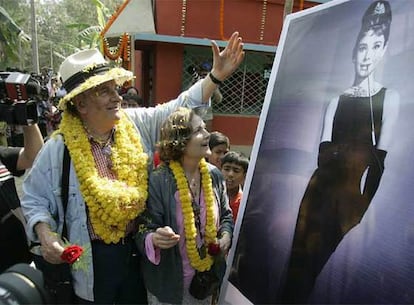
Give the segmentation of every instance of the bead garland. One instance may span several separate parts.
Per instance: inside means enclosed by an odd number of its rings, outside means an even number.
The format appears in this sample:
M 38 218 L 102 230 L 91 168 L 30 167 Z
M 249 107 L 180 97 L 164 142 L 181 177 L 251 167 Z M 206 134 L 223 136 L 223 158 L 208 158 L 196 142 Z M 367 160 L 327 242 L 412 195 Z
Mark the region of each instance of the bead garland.
M 184 36 L 185 34 L 185 28 L 186 18 L 187 4 L 187 0 L 182 0 L 182 7 L 181 24 L 181 29 L 180 27 L 181 32 L 181 36 Z
M 260 33 L 259 40 L 262 41 L 263 41 L 264 36 L 265 24 L 266 20 L 267 4 L 267 0 L 263 0 L 262 11 L 262 16 L 261 20 Z

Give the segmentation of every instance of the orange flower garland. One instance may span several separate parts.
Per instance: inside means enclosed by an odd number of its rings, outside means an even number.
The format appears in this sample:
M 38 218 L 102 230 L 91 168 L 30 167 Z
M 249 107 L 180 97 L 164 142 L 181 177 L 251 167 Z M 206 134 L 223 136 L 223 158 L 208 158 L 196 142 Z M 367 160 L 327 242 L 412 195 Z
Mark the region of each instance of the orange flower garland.
M 222 40 L 227 40 L 224 35 L 224 0 L 221 0 L 220 5 L 220 36 Z
M 104 55 L 110 59 L 112 60 L 116 60 L 121 57 L 123 61 L 129 61 L 129 54 L 130 56 L 129 47 L 129 35 L 125 32 L 120 38 L 118 45 L 115 52 L 113 54 L 110 50 L 108 42 L 106 38 L 104 36 L 103 41 L 103 47 Z
M 267 4 L 267 0 L 263 0 L 262 8 L 262 12 L 260 29 L 260 33 L 259 40 L 263 41 L 265 26 L 266 18 Z M 220 36 L 222 40 L 229 40 L 225 37 L 224 32 L 224 1 L 226 0 L 220 0 L 220 25 L 219 23 L 220 31 Z

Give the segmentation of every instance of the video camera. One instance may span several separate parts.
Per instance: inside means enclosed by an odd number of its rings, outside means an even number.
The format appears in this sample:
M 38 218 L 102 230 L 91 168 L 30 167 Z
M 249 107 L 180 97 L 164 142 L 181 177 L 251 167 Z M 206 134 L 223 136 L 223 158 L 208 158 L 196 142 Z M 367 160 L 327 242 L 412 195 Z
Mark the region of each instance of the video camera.
M 21 304 L 50 304 L 48 294 L 44 287 L 44 282 L 42 272 L 31 267 L 27 264 L 16 264 L 8 269 L 0 275 L 0 305 Z
M 37 107 L 36 103 L 48 92 L 46 88 L 42 88 L 39 81 L 33 76 L 29 74 L 25 74 L 18 72 L 0 72 L 0 121 L 4 121 L 9 124 L 22 125 L 29 125 L 37 122 L 38 118 Z

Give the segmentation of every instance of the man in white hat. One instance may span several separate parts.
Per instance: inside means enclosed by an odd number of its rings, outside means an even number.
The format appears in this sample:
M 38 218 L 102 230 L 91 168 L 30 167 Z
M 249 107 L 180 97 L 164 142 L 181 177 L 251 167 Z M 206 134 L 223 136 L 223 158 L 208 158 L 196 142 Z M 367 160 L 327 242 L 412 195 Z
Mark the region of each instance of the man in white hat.
M 91 301 L 102 304 L 131 303 L 137 304 L 146 303 L 146 293 L 141 281 L 139 259 L 132 237 L 137 230 L 135 220 L 144 208 L 147 195 L 147 168 L 157 141 L 161 124 L 170 113 L 181 106 L 194 108 L 208 102 L 215 89 L 237 69 L 244 57 L 243 42 L 236 31 L 231 37 L 226 48 L 221 53 L 216 43 L 212 41 L 213 67 L 209 75 L 174 100 L 154 108 L 141 108 L 121 109 L 121 100 L 116 87 L 133 78 L 132 73 L 121 68 L 111 68 L 97 50 L 87 50 L 71 55 L 63 62 L 59 71 L 67 94 L 60 101 L 59 106 L 63 111 L 60 128 L 45 145 L 23 186 L 25 194 L 22 205 L 28 224 L 28 236 L 33 241 L 41 243 L 41 252 L 45 260 L 54 264 L 62 263 L 61 254 L 65 250 L 60 235 L 63 225 L 61 186 L 62 161 L 65 144 L 68 149 L 71 159 L 69 186 L 69 198 L 65 216 L 69 242 L 92 250 L 85 251 L 81 259 L 86 270 L 71 269 L 75 293 L 81 302 Z

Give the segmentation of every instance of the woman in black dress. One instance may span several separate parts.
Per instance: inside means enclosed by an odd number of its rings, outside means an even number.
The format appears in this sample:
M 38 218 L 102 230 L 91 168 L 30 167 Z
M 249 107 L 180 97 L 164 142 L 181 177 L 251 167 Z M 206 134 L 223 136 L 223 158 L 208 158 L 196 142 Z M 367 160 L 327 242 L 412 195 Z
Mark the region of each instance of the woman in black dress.
M 388 1 L 380 0 L 372 3 L 366 11 L 362 19 L 362 25 L 353 52 L 353 61 L 355 69 L 354 84 L 340 96 L 331 101 L 326 111 L 318 158 L 318 167 L 311 178 L 301 202 L 284 289 L 281 294 L 283 303 L 306 303 L 319 273 L 346 233 L 360 222 L 378 188 L 384 169 L 384 163 L 390 143 L 392 128 L 398 116 L 399 97 L 397 93 L 384 87 L 374 79 L 374 71 L 386 51 L 389 37 L 391 21 L 391 9 Z

